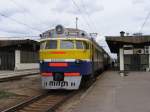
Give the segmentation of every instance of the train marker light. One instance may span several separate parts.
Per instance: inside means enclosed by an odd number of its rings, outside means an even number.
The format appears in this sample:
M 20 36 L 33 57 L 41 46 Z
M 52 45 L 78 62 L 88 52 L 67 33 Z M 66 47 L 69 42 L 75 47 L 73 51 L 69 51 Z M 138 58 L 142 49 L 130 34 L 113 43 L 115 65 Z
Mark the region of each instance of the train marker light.
M 61 63 L 55 62 L 57 63 L 48 63 L 48 66 L 53 67 L 68 67 L 68 63 Z
M 80 73 L 64 73 L 64 76 L 80 76 Z
M 77 59 L 76 58 L 75 63 L 80 64 L 82 61 L 83 60 Z

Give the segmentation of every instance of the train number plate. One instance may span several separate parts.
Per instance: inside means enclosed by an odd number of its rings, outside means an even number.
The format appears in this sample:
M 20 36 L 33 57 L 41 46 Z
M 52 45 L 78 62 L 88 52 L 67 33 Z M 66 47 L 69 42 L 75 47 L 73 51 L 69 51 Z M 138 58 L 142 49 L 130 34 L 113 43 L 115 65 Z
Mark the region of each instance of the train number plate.
M 42 87 L 45 89 L 78 89 L 80 85 L 81 81 L 81 76 L 77 77 L 66 77 L 65 76 L 64 81 L 54 81 L 53 78 L 49 77 L 48 78 L 42 77 Z

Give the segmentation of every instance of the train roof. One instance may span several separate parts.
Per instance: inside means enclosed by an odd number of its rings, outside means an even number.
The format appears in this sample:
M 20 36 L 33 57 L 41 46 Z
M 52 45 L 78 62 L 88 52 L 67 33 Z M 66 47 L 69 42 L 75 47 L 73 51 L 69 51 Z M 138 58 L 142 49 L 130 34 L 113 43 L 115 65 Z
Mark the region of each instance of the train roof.
M 92 36 L 88 34 L 88 33 L 83 30 L 74 28 L 64 28 L 63 26 L 59 25 L 58 25 L 54 28 L 46 31 L 41 34 L 41 40 L 40 38 L 39 42 L 47 40 L 55 40 L 60 39 L 64 40 L 62 39 L 77 40 L 83 40 L 92 42 L 92 43 L 96 48 L 104 50 L 102 51 L 106 53 L 107 53 L 92 37 Z
M 88 33 L 80 29 L 74 28 L 64 28 L 63 26 L 59 25 L 58 25 L 54 28 L 46 31 L 41 34 L 40 35 L 41 38 L 54 38 L 61 37 L 65 38 L 72 37 L 80 37 L 83 38 L 81 37 L 87 38 L 85 37 L 90 37 Z
M 39 41 L 54 40 L 60 39 L 64 40 L 68 39 L 69 40 L 81 40 L 90 41 L 92 39 L 88 38 L 82 38 L 72 37 L 68 38 L 70 37 L 66 38 L 63 38 L 61 37 L 59 38 L 48 38 L 40 39 Z
M 85 32 L 84 30 L 73 28 L 63 28 L 67 31 L 72 32 L 82 32 L 80 31 Z M 55 31 L 54 27 L 53 29 L 48 30 L 42 33 L 52 32 L 50 31 Z

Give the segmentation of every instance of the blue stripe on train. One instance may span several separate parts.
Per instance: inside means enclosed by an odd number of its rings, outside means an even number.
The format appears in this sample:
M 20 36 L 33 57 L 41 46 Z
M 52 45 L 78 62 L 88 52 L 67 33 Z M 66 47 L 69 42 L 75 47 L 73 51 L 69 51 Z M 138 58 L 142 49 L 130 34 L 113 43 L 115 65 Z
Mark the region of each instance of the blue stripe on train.
M 48 66 L 48 63 L 50 62 L 44 62 L 40 64 L 40 71 L 43 72 L 78 72 L 82 75 L 87 75 L 92 73 L 92 63 L 90 62 L 82 62 L 78 64 L 74 62 L 66 62 L 68 63 L 68 67 L 52 67 Z

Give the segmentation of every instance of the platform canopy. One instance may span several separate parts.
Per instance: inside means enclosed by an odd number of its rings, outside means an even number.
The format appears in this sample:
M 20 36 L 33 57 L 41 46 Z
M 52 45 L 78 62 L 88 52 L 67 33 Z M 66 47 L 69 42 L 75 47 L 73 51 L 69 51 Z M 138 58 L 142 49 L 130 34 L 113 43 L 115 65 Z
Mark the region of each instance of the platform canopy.
M 25 40 L 0 40 L 0 47 L 11 46 L 23 44 L 38 44 L 38 42 L 33 40 L 27 39 L 23 39 Z
M 34 50 L 38 50 L 40 45 L 38 44 L 40 43 L 34 40 L 27 39 L 21 40 L 8 40 L 10 39 L 4 40 L 5 39 L 1 40 L 0 41 L 0 50 L 8 50 L 19 49 Z
M 106 36 L 106 41 L 109 47 L 111 52 L 114 53 L 118 53 L 119 52 L 119 48 L 121 48 L 125 45 L 133 45 L 135 47 L 139 47 L 143 46 L 150 45 L 150 35 L 148 36 L 123 36 L 125 37 L 117 36 Z

